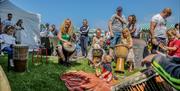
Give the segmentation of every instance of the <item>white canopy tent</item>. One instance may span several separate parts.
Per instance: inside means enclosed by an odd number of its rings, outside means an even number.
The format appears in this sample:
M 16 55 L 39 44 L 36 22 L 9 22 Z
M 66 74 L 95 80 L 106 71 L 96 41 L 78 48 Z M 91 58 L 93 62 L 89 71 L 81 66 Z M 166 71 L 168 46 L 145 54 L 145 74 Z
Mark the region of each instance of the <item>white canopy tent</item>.
M 38 46 L 39 41 L 40 37 L 40 15 L 38 14 L 32 13 L 24 10 L 18 7 L 12 3 L 8 0 L 0 0 L 0 16 L 1 20 L 3 20 L 7 19 L 7 15 L 8 13 L 12 13 L 13 15 L 13 20 L 12 18 L 13 23 L 16 23 L 18 19 L 23 19 L 23 27 L 26 29 L 22 30 L 22 44 L 26 44 L 28 45 L 30 49 L 35 48 L 39 47 Z

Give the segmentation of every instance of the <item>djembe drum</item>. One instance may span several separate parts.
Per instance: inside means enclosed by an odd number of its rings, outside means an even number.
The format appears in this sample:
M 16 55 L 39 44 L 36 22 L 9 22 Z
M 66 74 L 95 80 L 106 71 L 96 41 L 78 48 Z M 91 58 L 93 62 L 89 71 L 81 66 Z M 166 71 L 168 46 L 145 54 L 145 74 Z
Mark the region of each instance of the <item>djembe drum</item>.
M 24 72 L 26 69 L 26 64 L 28 57 L 28 48 L 30 48 L 26 45 L 19 44 L 15 45 L 13 47 L 13 58 L 15 69 L 15 71 L 20 72 Z
M 63 53 L 65 57 L 65 61 L 68 62 L 69 61 L 69 57 L 74 53 L 76 49 L 76 45 L 73 43 L 69 44 L 63 43 L 62 47 Z
M 93 49 L 92 52 L 93 60 L 92 61 L 94 64 L 95 65 L 100 62 L 101 59 L 103 54 L 103 50 L 101 49 Z
M 116 45 L 114 51 L 115 51 L 115 55 L 117 59 L 116 67 L 115 71 L 118 72 L 124 72 L 124 66 L 125 58 L 127 57 L 128 53 L 128 48 L 122 45 Z

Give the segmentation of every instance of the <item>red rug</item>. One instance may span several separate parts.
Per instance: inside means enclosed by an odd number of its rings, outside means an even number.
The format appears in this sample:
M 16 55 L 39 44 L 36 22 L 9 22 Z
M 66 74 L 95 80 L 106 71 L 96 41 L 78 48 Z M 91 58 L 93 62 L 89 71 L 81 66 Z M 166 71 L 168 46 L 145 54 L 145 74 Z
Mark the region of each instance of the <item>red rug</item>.
M 82 71 L 77 71 L 79 72 L 71 72 L 64 74 L 59 78 L 64 81 L 65 81 L 65 84 L 69 91 L 82 91 L 86 90 L 95 91 L 111 91 L 111 87 L 113 84 L 113 82 L 108 83 L 95 76 L 95 74 L 90 73 L 86 73 Z

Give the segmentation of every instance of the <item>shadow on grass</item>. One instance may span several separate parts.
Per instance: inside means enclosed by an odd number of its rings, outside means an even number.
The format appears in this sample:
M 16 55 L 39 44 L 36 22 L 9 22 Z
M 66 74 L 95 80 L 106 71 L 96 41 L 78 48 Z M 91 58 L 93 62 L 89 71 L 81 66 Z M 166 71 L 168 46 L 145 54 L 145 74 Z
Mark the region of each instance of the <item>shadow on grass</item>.
M 12 91 L 67 91 L 66 85 L 65 87 L 63 80 L 62 82 L 60 79 L 60 75 L 71 70 L 78 70 L 83 69 L 88 70 L 91 68 L 87 68 L 87 64 L 83 62 L 83 63 L 76 61 L 72 62 L 72 66 L 68 67 L 64 66 L 54 62 L 52 61 L 56 61 L 55 59 L 49 60 L 47 65 L 43 56 L 43 62 L 39 65 L 36 65 L 32 64 L 32 57 L 30 53 L 29 58 L 27 62 L 28 64 L 28 71 L 23 72 L 21 73 L 15 72 L 11 70 L 10 72 L 7 72 L 7 55 L 3 56 L 0 57 L 0 66 L 1 64 L 7 76 L 10 83 L 10 84 Z

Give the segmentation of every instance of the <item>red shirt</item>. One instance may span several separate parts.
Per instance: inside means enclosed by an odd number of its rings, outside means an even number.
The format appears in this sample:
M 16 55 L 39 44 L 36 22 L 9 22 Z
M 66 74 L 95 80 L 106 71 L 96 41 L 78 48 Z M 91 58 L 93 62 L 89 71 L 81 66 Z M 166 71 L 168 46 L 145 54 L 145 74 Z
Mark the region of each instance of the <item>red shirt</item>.
M 108 79 L 108 76 L 111 75 L 112 75 L 112 71 L 111 64 L 109 63 L 104 63 L 102 69 L 102 73 L 104 73 L 108 71 L 110 72 L 108 74 L 103 77 L 106 79 Z
M 168 55 L 178 57 L 180 57 L 180 40 L 176 39 L 173 39 L 168 42 L 168 47 L 174 47 L 178 48 L 174 51 L 169 51 Z

